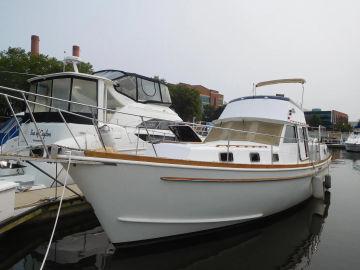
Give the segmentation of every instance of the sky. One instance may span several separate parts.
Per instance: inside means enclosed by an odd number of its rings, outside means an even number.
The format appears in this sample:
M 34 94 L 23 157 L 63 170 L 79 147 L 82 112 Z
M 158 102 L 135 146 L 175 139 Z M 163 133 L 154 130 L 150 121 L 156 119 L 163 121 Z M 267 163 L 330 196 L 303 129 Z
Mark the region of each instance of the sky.
M 10 47 L 21 47 L 30 51 L 30 38 L 32 34 L 40 35 L 40 52 L 60 59 L 71 54 L 72 45 L 79 45 L 81 49 L 81 58 L 93 64 L 95 70 L 106 69 L 119 69 L 148 76 L 157 75 L 171 83 L 183 82 L 191 84 L 200 84 L 219 91 L 224 95 L 226 101 L 252 94 L 252 83 L 267 80 L 298 77 L 306 79 L 304 101 L 304 108 L 309 109 L 337 110 L 347 113 L 351 121 L 360 120 L 360 83 L 357 79 L 360 73 L 360 2 L 355 0 L 217 0 L 195 0 L 191 1 L 181 0 L 79 0 L 75 1 L 65 0 L 60 1 L 38 0 L 0 0 L 0 51 Z M 296 101 L 301 101 L 301 87 L 297 85 L 281 85 L 258 89 L 259 94 L 283 93 Z

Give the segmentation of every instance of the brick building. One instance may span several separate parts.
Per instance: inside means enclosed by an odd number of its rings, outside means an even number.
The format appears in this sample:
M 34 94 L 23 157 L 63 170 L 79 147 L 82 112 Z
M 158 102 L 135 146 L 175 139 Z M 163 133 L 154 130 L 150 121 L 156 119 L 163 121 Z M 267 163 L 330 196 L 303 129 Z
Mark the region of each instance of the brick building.
M 347 124 L 348 122 L 348 115 L 345 113 L 334 110 L 328 111 L 323 111 L 320 109 L 314 109 L 310 111 L 305 111 L 305 115 L 307 123 L 310 123 L 313 117 L 316 116 L 320 119 L 321 123 L 321 125 L 326 127 L 327 128 L 333 128 L 336 124 L 343 123 Z
M 195 90 L 200 94 L 201 102 L 203 107 L 206 105 L 210 105 L 216 108 L 221 107 L 224 103 L 224 96 L 221 94 L 216 90 L 209 89 L 201 85 L 192 85 L 184 83 L 179 83 L 179 85 L 194 89 Z

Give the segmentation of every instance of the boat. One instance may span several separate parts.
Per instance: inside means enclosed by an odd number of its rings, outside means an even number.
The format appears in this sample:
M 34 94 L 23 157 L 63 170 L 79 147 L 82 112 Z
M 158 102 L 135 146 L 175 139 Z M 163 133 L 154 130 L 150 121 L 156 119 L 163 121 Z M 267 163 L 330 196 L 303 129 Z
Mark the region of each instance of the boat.
M 144 151 L 133 154 L 116 151 L 94 150 L 77 151 L 55 148 L 52 152 L 57 153 L 56 158 L 62 160 L 63 165 L 71 162 L 69 173 L 93 207 L 100 222 L 112 243 L 119 245 L 133 245 L 199 233 L 241 223 L 258 220 L 286 210 L 312 197 L 323 198 L 325 189 L 330 187 L 330 178 L 328 171 L 331 156 L 326 145 L 308 138 L 307 126 L 302 107 L 283 95 L 257 95 L 255 90 L 254 95 L 235 99 L 228 103 L 220 117 L 215 122 L 204 141 L 182 142 L 151 142 Z M 256 88 L 275 84 L 294 83 L 305 84 L 305 79 L 284 79 L 257 83 Z
M 360 152 L 360 120 L 358 124 L 354 129 L 353 132 L 352 132 L 345 142 L 345 147 L 347 151 L 354 152 Z
M 168 88 L 164 83 L 157 79 L 147 77 L 134 73 L 117 70 L 103 70 L 90 74 L 78 73 L 77 64 L 82 61 L 77 57 L 67 57 L 63 62 L 74 65 L 74 72 L 62 72 L 38 76 L 29 79 L 30 87 L 29 92 L 4 87 L 0 87 L 9 93 L 6 97 L 14 117 L 7 120 L 0 128 L 1 150 L 2 155 L 16 154 L 24 156 L 41 157 L 48 153 L 47 148 L 42 146 L 54 144 L 75 149 L 94 149 L 107 147 L 118 151 L 127 152 L 133 152 L 134 141 L 138 144 L 137 151 L 143 149 L 147 140 L 174 140 L 176 136 L 167 128 L 170 123 L 182 121 L 180 117 L 170 108 L 171 100 Z M 0 180 L 8 180 L 9 173 L 21 187 L 46 186 L 54 185 L 54 181 L 64 182 L 66 174 L 59 163 L 58 167 L 54 164 L 33 161 L 10 163 L 4 161 L 0 170 Z M 15 114 L 10 104 L 13 99 L 25 102 L 26 111 Z

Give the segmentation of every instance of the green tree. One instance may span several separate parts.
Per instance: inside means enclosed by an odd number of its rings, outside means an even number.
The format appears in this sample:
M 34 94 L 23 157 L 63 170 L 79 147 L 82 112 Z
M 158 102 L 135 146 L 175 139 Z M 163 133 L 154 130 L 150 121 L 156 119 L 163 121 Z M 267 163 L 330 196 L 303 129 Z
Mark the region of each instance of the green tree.
M 62 72 L 64 67 L 63 62 L 53 57 L 42 54 L 35 56 L 21 48 L 15 48 L 9 47 L 8 49 L 0 52 L 0 86 L 3 86 L 27 91 L 29 88 L 28 79 L 37 75 L 41 75 L 53 73 Z M 0 96 L 0 116 L 4 116 L 9 115 L 9 110 L 6 102 L 4 98 Z M 79 71 L 83 73 L 92 73 L 93 69 L 91 63 L 82 63 L 78 65 Z M 17 112 L 23 110 L 24 106 L 23 102 L 11 100 L 13 107 Z M 65 71 L 73 71 L 71 65 L 66 65 Z M 12 93 L 0 88 L 0 92 L 15 95 Z
M 201 101 L 199 93 L 195 89 L 189 88 L 185 86 L 179 85 L 172 85 L 168 85 L 172 101 L 172 107 L 179 116 L 185 121 L 189 121 L 189 122 L 193 121 L 194 116 L 197 121 L 201 120 Z
M 322 121 L 319 115 L 314 114 L 310 119 L 308 124 L 312 127 L 319 127 L 317 126 L 322 125 Z
M 206 105 L 203 107 L 203 111 L 202 120 L 206 122 L 211 122 L 219 118 L 225 107 L 225 105 L 220 106 L 216 108 L 214 106 L 210 105 Z
M 341 122 L 343 123 L 338 123 L 334 125 L 334 130 L 342 132 L 351 132 L 353 129 L 351 125 L 347 123 L 345 123 Z

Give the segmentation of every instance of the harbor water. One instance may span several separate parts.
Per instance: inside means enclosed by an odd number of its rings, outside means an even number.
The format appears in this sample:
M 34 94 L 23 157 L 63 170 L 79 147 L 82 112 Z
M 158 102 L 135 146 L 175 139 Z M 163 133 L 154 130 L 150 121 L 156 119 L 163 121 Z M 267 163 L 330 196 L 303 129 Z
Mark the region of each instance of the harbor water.
M 360 264 L 360 154 L 347 152 L 339 149 L 334 149 L 330 172 L 332 179 L 332 187 L 326 198 L 326 204 L 319 200 L 312 199 L 286 212 L 262 221 L 216 232 L 206 235 L 143 247 L 116 248 L 110 243 L 94 215 L 82 216 L 60 221 L 55 240 L 52 245 L 44 269 L 208 269 L 358 269 Z M 0 269 L 39 269 L 45 253 L 53 224 L 49 223 L 45 225 L 16 231 L 0 237 Z

